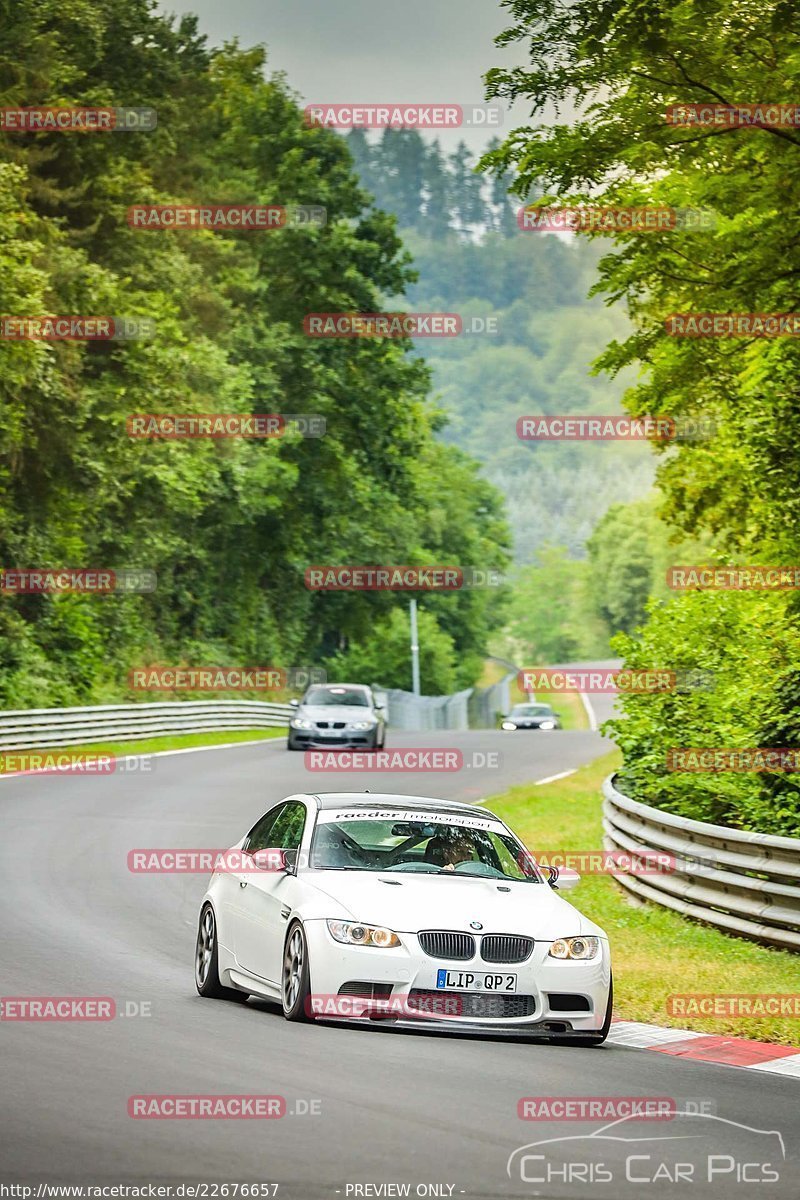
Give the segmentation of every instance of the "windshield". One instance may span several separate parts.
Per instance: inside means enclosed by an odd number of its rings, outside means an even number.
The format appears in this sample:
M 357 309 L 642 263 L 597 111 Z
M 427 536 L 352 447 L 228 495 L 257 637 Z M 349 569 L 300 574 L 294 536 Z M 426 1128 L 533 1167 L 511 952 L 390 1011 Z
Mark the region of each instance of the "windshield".
M 515 707 L 512 712 L 512 716 L 536 717 L 553 716 L 553 709 L 548 705 L 544 704 L 530 704 L 528 705 L 520 705 Z
M 370 705 L 367 693 L 363 688 L 327 687 L 318 686 L 310 689 L 305 696 L 302 703 L 305 705 L 363 707 L 369 707 Z
M 489 827 L 489 821 L 483 822 L 484 828 L 477 828 L 465 821 L 447 820 L 438 815 L 431 818 L 401 819 L 394 817 L 363 817 L 359 814 L 326 814 L 321 814 L 311 844 L 310 867 L 320 869 L 345 869 L 378 872 L 398 872 L 497 878 L 532 883 L 543 882 L 525 849 L 509 832 Z

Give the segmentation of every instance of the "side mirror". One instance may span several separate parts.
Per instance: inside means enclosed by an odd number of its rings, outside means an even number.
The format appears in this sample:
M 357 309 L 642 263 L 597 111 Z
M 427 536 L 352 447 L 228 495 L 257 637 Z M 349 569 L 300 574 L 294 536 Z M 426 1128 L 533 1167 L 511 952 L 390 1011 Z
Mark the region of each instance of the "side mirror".
M 291 699 L 289 702 L 290 706 L 294 707 L 298 707 L 299 705 L 299 700 L 295 699 Z
M 255 852 L 252 856 L 255 863 L 261 870 L 287 873 L 293 869 L 287 856 L 288 852 L 280 848 L 266 848 Z
M 560 872 L 558 878 L 558 890 L 569 890 L 574 888 L 580 883 L 581 877 L 579 873 L 569 868 L 563 868 Z

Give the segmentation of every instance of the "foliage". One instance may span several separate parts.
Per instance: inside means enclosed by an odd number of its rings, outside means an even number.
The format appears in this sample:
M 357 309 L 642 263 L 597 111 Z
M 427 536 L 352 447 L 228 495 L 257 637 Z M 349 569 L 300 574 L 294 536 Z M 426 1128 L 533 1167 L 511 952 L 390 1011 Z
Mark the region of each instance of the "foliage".
M 522 667 L 604 657 L 608 655 L 608 628 L 595 611 L 591 585 L 590 563 L 569 558 L 563 546 L 545 546 L 539 551 L 535 565 L 522 567 L 515 573 L 507 623 L 504 632 L 507 650 Z
M 412 276 L 392 217 L 368 206 L 343 139 L 329 130 L 308 127 L 282 76 L 265 77 L 263 49 L 208 49 L 192 17 L 164 18 L 149 0 L 22 0 L 1 10 L 0 92 L 4 105 L 148 105 L 159 112 L 155 131 L 136 133 L 7 133 L 0 147 L 0 286 L 4 312 L 140 315 L 155 321 L 155 338 L 124 342 L 0 342 L 0 560 L 4 565 L 146 567 L 158 573 L 158 589 L 147 596 L 5 596 L 0 614 L 0 705 L 61 704 L 121 696 L 128 667 L 144 660 L 297 666 L 317 662 L 401 602 L 394 596 L 312 593 L 303 584 L 309 563 L 430 563 L 475 554 L 475 565 L 503 569 L 508 541 L 497 496 L 466 460 L 434 441 L 439 419 L 427 400 L 429 373 L 405 341 L 315 340 L 303 334 L 303 315 L 317 311 L 375 311 L 383 296 L 401 294 Z M 125 212 L 135 202 L 322 204 L 329 214 L 326 226 L 294 225 L 266 234 L 132 230 Z M 319 439 L 132 441 L 124 431 L 130 412 L 317 413 L 327 420 L 327 435 Z M 430 607 L 464 668 L 481 659 L 496 597 L 432 597 Z
M 440 436 L 478 458 L 485 476 L 505 495 L 514 539 L 515 562 L 534 563 L 538 549 L 549 543 L 565 544 L 574 558 L 585 557 L 585 541 L 608 505 L 640 497 L 650 485 L 653 467 L 645 445 L 519 441 L 515 431 L 519 415 L 619 412 L 625 374 L 618 383 L 590 374 L 590 365 L 609 340 L 624 336 L 629 328 L 622 313 L 586 297 L 598 277 L 596 247 L 546 234 L 519 231 L 515 215 L 520 203 L 507 194 L 515 173 L 500 170 L 490 181 L 465 169 L 472 165 L 463 147 L 448 161 L 435 143 L 428 147 L 417 130 L 386 130 L 378 141 L 369 140 L 363 129 L 351 131 L 347 139 L 364 184 L 380 207 L 396 213 L 418 277 L 408 288 L 409 306 L 415 310 L 458 312 L 464 319 L 494 322 L 496 331 L 417 343 L 430 368 L 437 399 L 449 419 Z M 484 207 L 463 197 L 466 186 L 481 189 Z M 476 214 L 471 225 L 460 218 L 461 202 Z
M 386 687 L 410 691 L 412 686 L 410 648 L 410 620 L 407 608 L 394 607 L 386 618 L 372 626 L 364 638 L 351 643 L 348 650 L 335 656 L 326 664 L 329 678 L 347 681 L 353 679 L 374 682 Z M 423 695 L 443 695 L 459 690 L 453 639 L 439 627 L 433 614 L 420 608 L 418 615 L 420 684 Z
M 793 200 L 800 187 L 800 132 L 793 128 L 732 126 L 679 127 L 666 121 L 668 105 L 762 103 L 794 95 L 800 63 L 800 33 L 791 20 L 797 9 L 785 0 L 755 6 L 748 0 L 634 0 L 611 6 L 601 0 L 505 0 L 512 22 L 498 42 L 525 42 L 530 63 L 488 73 L 488 93 L 529 102 L 534 124 L 515 131 L 485 159 L 487 168 L 514 173 L 520 196 L 537 187 L 544 202 L 614 205 L 660 205 L 703 210 L 715 217 L 712 229 L 613 234 L 596 287 L 610 302 L 624 298 L 633 324 L 628 337 L 610 342 L 598 364 L 612 373 L 638 366 L 644 370 L 624 399 L 630 413 L 713 418 L 718 430 L 712 441 L 685 443 L 666 454 L 657 475 L 666 523 L 711 549 L 705 560 L 726 563 L 795 563 L 800 549 L 800 457 L 793 451 L 800 431 L 800 345 L 790 337 L 681 338 L 668 335 L 664 322 L 673 313 L 782 313 L 796 309 L 796 278 L 800 269 L 800 213 Z M 753 828 L 797 830 L 796 792 L 790 780 L 776 784 L 753 775 L 663 778 L 663 754 L 670 745 L 752 746 L 767 733 L 797 741 L 797 690 L 790 672 L 797 667 L 797 607 L 778 594 L 737 596 L 716 593 L 677 597 L 664 606 L 654 603 L 640 641 L 621 640 L 628 663 L 644 665 L 652 654 L 665 666 L 713 665 L 720 677 L 712 695 L 625 698 L 626 720 L 614 724 L 626 757 L 626 776 L 640 795 L 694 816 L 711 815 Z M 617 617 L 629 624 L 644 591 L 639 570 L 629 611 Z M 790 707 L 778 721 L 772 698 L 775 693 Z M 642 544 L 631 550 L 642 566 Z M 555 110 L 555 124 L 541 119 Z

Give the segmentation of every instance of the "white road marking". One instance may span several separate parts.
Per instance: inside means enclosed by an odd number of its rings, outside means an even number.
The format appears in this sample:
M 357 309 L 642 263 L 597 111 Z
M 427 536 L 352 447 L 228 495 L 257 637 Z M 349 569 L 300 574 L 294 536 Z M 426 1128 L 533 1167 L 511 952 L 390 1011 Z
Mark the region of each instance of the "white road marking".
M 575 768 L 535 781 L 533 786 L 540 786 L 568 777 L 577 772 L 577 768 Z
M 581 692 L 579 695 L 587 715 L 590 729 L 593 731 L 598 731 L 598 721 L 593 707 L 586 693 Z
M 607 1040 L 611 1043 L 638 1048 L 647 1048 L 651 1046 L 686 1040 L 696 1037 L 709 1036 L 693 1031 L 659 1026 L 640 1022 L 621 1020 L 613 1022 Z
M 748 1069 L 762 1071 L 770 1073 L 786 1075 L 800 1078 L 800 1053 L 790 1056 L 786 1056 L 763 1062 L 750 1065 Z

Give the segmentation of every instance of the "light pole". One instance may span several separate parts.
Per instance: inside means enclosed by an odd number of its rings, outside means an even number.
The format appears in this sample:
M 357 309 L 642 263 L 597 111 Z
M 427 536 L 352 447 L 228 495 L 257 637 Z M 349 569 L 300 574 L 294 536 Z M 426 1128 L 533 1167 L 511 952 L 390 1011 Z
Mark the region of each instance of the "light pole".
M 410 643 L 412 667 L 412 693 L 417 696 L 421 694 L 420 687 L 419 652 L 417 618 L 417 603 L 413 597 L 410 601 Z

